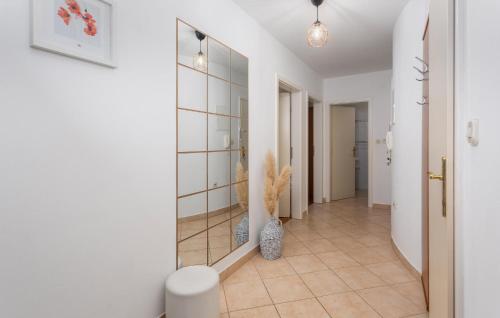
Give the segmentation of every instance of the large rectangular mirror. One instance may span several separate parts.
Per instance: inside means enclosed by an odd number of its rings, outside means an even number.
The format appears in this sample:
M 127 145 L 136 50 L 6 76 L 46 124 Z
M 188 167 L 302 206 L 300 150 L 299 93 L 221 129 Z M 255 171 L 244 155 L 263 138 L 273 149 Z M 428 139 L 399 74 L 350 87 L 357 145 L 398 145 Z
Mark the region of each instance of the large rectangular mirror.
M 248 82 L 248 59 L 239 53 L 201 31 L 178 19 L 177 24 L 177 200 L 177 243 L 178 267 L 202 264 L 211 266 L 248 241 L 249 237 L 248 171 L 249 165 L 249 142 L 248 125 L 249 105 Z

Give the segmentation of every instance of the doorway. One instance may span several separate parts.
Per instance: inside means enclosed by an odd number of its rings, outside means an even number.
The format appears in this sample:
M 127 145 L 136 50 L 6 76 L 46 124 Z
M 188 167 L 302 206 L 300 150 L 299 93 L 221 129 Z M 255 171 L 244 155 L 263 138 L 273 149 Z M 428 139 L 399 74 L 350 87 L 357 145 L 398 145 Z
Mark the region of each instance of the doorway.
M 314 102 L 310 99 L 308 103 L 308 205 L 314 204 L 314 160 L 315 152 L 314 137 L 315 139 L 314 132 Z
M 338 200 L 360 196 L 367 197 L 369 189 L 369 123 L 368 102 L 353 103 L 332 105 L 330 113 L 331 119 L 330 143 L 331 155 L 331 200 Z
M 292 110 L 291 105 L 291 92 L 285 85 L 280 85 L 279 89 L 278 118 L 278 156 L 277 160 L 279 172 L 285 165 L 291 165 L 292 156 L 291 123 Z M 282 218 L 287 219 L 291 217 L 291 211 L 292 205 L 291 180 L 290 184 L 286 186 L 279 200 L 279 217 Z
M 423 101 L 429 103 L 428 112 L 428 159 L 426 163 L 428 167 L 427 173 L 428 191 L 428 234 L 429 312 L 429 318 L 449 318 L 454 317 L 455 278 L 454 265 L 454 237 L 455 233 L 454 206 L 454 130 L 455 102 L 454 98 L 455 90 L 455 4 L 453 0 L 446 1 L 431 1 L 429 9 L 428 40 L 427 46 L 429 61 L 427 77 L 428 85 L 428 97 Z

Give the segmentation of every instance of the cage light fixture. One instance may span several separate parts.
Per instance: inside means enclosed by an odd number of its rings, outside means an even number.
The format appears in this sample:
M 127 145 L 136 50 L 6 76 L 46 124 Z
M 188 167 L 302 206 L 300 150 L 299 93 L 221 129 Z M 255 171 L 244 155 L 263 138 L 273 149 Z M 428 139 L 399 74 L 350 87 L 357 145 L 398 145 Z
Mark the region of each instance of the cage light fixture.
M 194 55 L 193 60 L 193 67 L 198 70 L 204 72 L 208 71 L 207 70 L 208 63 L 206 55 L 203 53 L 202 48 L 202 41 L 205 39 L 206 35 L 198 31 L 195 31 L 196 38 L 198 39 L 200 44 L 198 53 Z
M 312 4 L 316 6 L 317 16 L 316 20 L 311 26 L 308 30 L 307 35 L 307 42 L 310 47 L 323 47 L 326 45 L 328 37 L 328 31 L 325 25 L 319 21 L 319 7 L 323 2 L 323 0 L 311 0 Z

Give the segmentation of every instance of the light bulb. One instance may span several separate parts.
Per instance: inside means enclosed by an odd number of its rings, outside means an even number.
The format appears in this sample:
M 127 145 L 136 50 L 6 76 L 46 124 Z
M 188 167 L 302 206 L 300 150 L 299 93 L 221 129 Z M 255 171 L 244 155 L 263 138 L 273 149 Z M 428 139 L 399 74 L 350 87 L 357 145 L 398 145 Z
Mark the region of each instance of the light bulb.
M 205 54 L 204 55 L 202 51 L 199 51 L 193 58 L 193 67 L 198 70 L 201 71 L 206 72 L 207 70 L 207 60 Z
M 326 27 L 319 21 L 317 21 L 309 28 L 307 36 L 308 45 L 312 47 L 322 47 L 326 44 L 328 37 L 328 31 Z

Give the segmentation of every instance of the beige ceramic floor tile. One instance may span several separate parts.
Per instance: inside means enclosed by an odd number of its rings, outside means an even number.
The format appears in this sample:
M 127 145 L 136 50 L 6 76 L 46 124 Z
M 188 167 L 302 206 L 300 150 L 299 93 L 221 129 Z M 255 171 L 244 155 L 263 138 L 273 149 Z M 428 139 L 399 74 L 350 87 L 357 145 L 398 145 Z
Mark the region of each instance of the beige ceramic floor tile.
M 402 295 L 408 299 L 416 305 L 421 309 L 426 309 L 427 306 L 423 289 L 422 283 L 419 281 L 414 281 L 412 282 L 394 285 L 392 287 L 396 290 Z
M 278 311 L 281 318 L 330 318 L 326 311 L 322 306 L 315 298 L 298 301 L 285 303 L 276 305 Z
M 280 318 L 274 306 L 264 306 L 266 307 L 261 307 L 250 309 L 239 311 L 231 312 L 230 314 L 230 318 Z
M 391 262 L 387 263 L 382 263 L 378 264 L 366 265 L 365 267 L 378 276 L 383 280 L 389 284 L 394 284 L 415 281 L 415 279 L 406 269 L 401 263 L 395 262 Z
M 320 240 L 303 241 L 304 245 L 314 254 L 327 252 L 336 251 L 338 250 L 329 240 L 325 239 L 318 239 Z
M 390 261 L 398 261 L 399 259 L 394 250 L 390 244 L 386 245 L 382 245 L 373 247 L 371 249 L 375 251 Z
M 380 318 L 383 313 L 385 318 L 399 317 L 412 318 L 427 318 L 425 311 L 425 301 L 420 283 L 413 278 L 400 263 L 390 243 L 390 211 L 368 209 L 365 197 L 312 205 L 303 220 L 291 220 L 285 224 L 285 234 L 283 240 L 282 258 L 275 261 L 264 260 L 260 255 L 255 257 L 226 280 L 221 288 L 220 306 L 223 318 L 283 318 L 297 317 L 304 318 Z M 197 251 L 205 246 L 194 246 L 190 250 Z M 274 301 L 279 312 L 271 305 Z M 358 291 L 353 293 L 349 286 Z M 319 297 L 320 304 L 313 296 Z M 226 313 L 226 305 L 230 312 Z M 294 273 L 300 272 L 300 277 Z
M 323 306 L 325 308 L 332 318 L 380 318 L 380 316 L 360 297 L 353 292 L 348 293 L 336 294 L 320 297 L 319 300 Z
M 343 237 L 333 238 L 329 240 L 333 243 L 333 244 L 341 250 L 344 251 L 349 251 L 355 249 L 364 248 L 365 246 L 353 238 L 349 236 L 345 236 Z
M 373 264 L 387 262 L 391 261 L 391 260 L 387 258 L 376 250 L 373 249 L 373 247 L 362 247 L 364 248 L 355 249 L 349 250 L 351 251 L 346 251 L 347 254 L 361 264 L 365 265 L 369 264 Z
M 351 288 L 355 290 L 383 286 L 387 284 L 365 268 L 361 266 L 356 266 L 354 267 L 348 267 L 342 268 L 335 270 L 338 276 Z
M 316 232 L 312 230 L 303 230 L 299 231 L 294 231 L 292 232 L 295 237 L 300 241 L 304 241 L 321 239 L 322 237 Z
M 273 304 L 269 296 L 263 283 L 259 280 L 255 281 L 250 281 L 226 285 L 224 287 L 226 297 L 227 305 L 229 312 L 233 311 L 268 305 Z
M 315 296 L 319 297 L 335 293 L 346 292 L 351 290 L 336 274 L 329 270 L 325 271 L 310 273 L 302 274 L 300 275 L 305 283 Z
M 253 262 L 261 278 L 264 279 L 280 277 L 284 276 L 293 275 L 295 274 L 295 272 L 288 262 L 283 258 L 271 261 L 265 259 L 259 254 L 253 258 Z
M 232 274 L 223 282 L 225 285 L 230 284 L 238 283 L 247 281 L 251 281 L 260 280 L 259 274 L 255 268 L 254 264 L 251 262 L 247 262 L 241 267 Z
M 357 292 L 366 302 L 385 318 L 396 318 L 405 317 L 413 315 L 425 313 L 425 311 L 419 308 L 413 303 L 404 297 L 394 289 L 391 287 L 385 286 L 387 287 L 381 287 L 361 290 Z
M 406 317 L 404 318 L 429 318 L 429 314 L 427 313 L 423 313 L 425 314 L 414 315 Z
M 283 243 L 282 252 L 282 256 L 295 256 L 300 255 L 311 254 L 311 251 L 308 249 L 306 247 L 302 242 L 296 241 L 298 242 L 289 242 Z
M 383 240 L 377 236 L 372 234 L 367 234 L 355 238 L 358 241 L 367 247 L 371 247 L 376 246 L 383 245 L 387 244 L 387 241 Z
M 264 283 L 274 303 L 279 303 L 293 301 L 310 298 L 314 297 L 307 287 L 303 282 L 299 276 L 296 275 L 292 276 L 287 276 L 278 278 L 268 279 L 264 280 Z
M 336 227 L 338 228 L 328 229 L 319 229 L 315 231 L 322 237 L 326 239 L 337 238 L 346 236 L 346 233 L 342 231 L 342 227 Z
M 301 274 L 304 273 L 319 271 L 326 270 L 327 266 L 317 257 L 311 254 L 309 255 L 304 255 L 288 257 L 286 259 L 297 273 Z
M 227 306 L 225 297 L 225 293 L 222 285 L 220 285 L 219 288 L 219 304 L 220 312 L 222 313 L 226 313 L 227 311 Z
M 329 268 L 334 269 L 351 266 L 356 266 L 360 264 L 343 252 L 339 251 L 334 251 L 336 252 L 330 252 L 317 254 L 316 256 L 321 259 L 321 261 L 329 267 Z
M 289 231 L 285 231 L 283 236 L 282 241 L 283 243 L 292 242 L 296 242 L 298 241 L 296 237 Z

